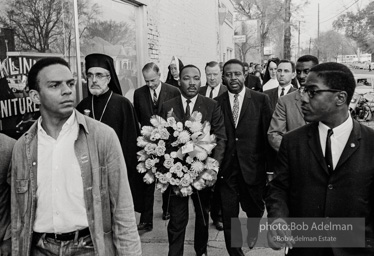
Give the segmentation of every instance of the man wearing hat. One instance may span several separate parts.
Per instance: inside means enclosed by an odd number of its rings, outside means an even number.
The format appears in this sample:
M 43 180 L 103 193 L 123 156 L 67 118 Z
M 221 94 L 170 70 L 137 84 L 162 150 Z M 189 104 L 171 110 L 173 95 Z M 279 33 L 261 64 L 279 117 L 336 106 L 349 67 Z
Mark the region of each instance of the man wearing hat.
M 106 124 L 114 129 L 119 139 L 125 159 L 131 189 L 134 202 L 134 207 L 137 212 L 142 212 L 143 201 L 142 189 L 143 183 L 140 175 L 138 175 L 136 170 L 137 160 L 137 138 L 140 133 L 138 124 L 134 109 L 130 101 L 122 95 L 120 84 L 114 68 L 114 63 L 111 57 L 103 54 L 95 53 L 86 56 L 85 60 L 86 64 L 86 72 L 89 91 L 90 95 L 81 101 L 77 106 L 77 110 L 97 120 Z

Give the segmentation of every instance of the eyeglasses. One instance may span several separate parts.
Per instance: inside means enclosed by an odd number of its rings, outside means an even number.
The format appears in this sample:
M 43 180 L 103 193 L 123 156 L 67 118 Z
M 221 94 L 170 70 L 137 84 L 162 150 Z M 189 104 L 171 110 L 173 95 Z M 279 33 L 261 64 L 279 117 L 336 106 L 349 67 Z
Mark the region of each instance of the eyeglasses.
M 308 96 L 311 100 L 316 94 L 320 93 L 325 92 L 340 92 L 343 90 L 331 89 L 327 89 L 315 90 L 309 87 L 301 87 L 298 89 L 301 96 L 302 95 L 305 93 L 307 93 Z
M 106 75 L 101 73 L 91 74 L 93 73 L 88 73 L 87 76 L 87 78 L 91 80 L 95 77 L 99 80 L 102 80 L 104 78 L 109 76 L 110 75 Z

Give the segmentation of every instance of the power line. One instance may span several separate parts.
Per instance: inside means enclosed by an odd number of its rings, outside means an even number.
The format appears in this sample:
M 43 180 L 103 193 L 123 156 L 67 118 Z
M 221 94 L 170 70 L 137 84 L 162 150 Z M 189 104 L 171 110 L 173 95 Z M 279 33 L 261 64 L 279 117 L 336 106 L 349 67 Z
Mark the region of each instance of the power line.
M 355 0 L 352 4 L 339 13 L 319 23 L 323 23 L 328 21 L 338 16 L 347 10 L 359 1 L 360 0 Z

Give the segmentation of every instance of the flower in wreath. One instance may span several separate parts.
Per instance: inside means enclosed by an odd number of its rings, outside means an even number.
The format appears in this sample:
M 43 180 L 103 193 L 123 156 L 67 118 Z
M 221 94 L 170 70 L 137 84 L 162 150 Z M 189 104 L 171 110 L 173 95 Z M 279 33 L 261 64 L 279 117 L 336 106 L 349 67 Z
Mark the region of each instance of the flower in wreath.
M 137 152 L 137 156 L 138 154 L 137 158 L 139 162 L 144 161 L 148 158 L 148 154 L 144 151 L 146 150 L 141 150 Z
M 199 122 L 192 122 L 192 125 L 190 127 L 190 131 L 193 133 L 201 132 L 203 128 L 203 125 Z
M 152 143 L 148 143 L 144 148 L 145 151 L 148 155 L 155 154 L 155 151 L 157 147 L 157 144 Z
M 137 138 L 137 146 L 142 147 L 143 147 L 147 146 L 149 142 L 145 140 L 146 139 L 142 136 L 141 136 Z
M 150 137 L 154 128 L 150 126 L 143 126 L 141 132 L 142 135 L 148 137 Z
M 174 159 L 169 156 L 169 158 L 164 157 L 166 158 L 165 159 L 163 165 L 165 168 L 170 169 L 174 164 Z
M 190 135 L 188 131 L 184 130 L 180 132 L 178 138 L 179 142 L 183 144 L 187 143 L 190 139 Z
M 200 173 L 203 169 L 204 171 L 204 164 L 202 162 L 198 161 L 194 161 L 191 165 L 191 170 L 196 171 L 194 172 Z
M 155 181 L 154 176 L 153 174 L 149 174 L 148 172 L 144 175 L 143 180 L 146 184 L 150 184 L 154 182 Z
M 176 121 L 174 117 L 168 117 L 167 120 L 168 125 L 171 127 L 175 126 L 177 122 Z
M 169 138 L 170 134 L 166 128 L 163 128 L 159 130 L 160 138 L 163 140 L 167 140 Z
M 140 162 L 137 166 L 136 168 L 139 173 L 145 173 L 147 170 L 145 166 L 145 163 L 144 162 Z
M 157 146 L 155 150 L 156 155 L 158 156 L 162 156 L 164 155 L 166 150 L 165 146 Z

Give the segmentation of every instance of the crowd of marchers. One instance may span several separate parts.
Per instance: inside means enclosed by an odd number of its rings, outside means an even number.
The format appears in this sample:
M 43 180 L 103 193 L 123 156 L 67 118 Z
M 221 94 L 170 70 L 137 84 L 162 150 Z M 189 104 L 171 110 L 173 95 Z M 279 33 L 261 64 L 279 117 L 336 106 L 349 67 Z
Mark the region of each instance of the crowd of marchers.
M 287 224 L 287 218 L 364 218 L 362 229 L 365 235 L 362 247 L 338 247 L 333 245 L 313 248 L 301 248 L 293 241 L 291 232 L 274 229 L 268 232 L 268 243 L 275 251 L 285 247 L 289 255 L 374 255 L 374 159 L 371 155 L 374 150 L 374 131 L 352 119 L 348 109 L 356 86 L 352 72 L 344 65 L 336 63 L 319 63 L 316 57 L 309 55 L 301 56 L 296 63 L 289 60 L 269 59 L 263 71 L 261 65 L 253 66 L 235 59 L 223 62 L 209 61 L 203 71 L 193 64 L 184 65 L 180 59 L 174 56 L 170 63 L 166 81 L 162 83 L 160 70 L 156 63 L 148 63 L 141 69 L 146 84 L 135 90 L 133 104 L 123 96 L 112 58 L 103 54 L 91 54 L 85 57 L 88 94 L 76 107 L 76 82 L 67 62 L 60 58 L 44 58 L 35 63 L 28 74 L 29 97 L 39 107 L 41 116 L 18 141 L 0 134 L 0 255 L 101 255 L 142 255 L 139 230 L 153 231 L 155 182 L 147 184 L 137 169 L 137 138 L 142 127 L 151 125 L 151 116 L 158 115 L 166 119 L 171 110 L 179 121 L 186 121 L 195 110 L 201 113 L 201 122 L 208 121 L 217 143 L 210 156 L 220 165 L 218 170 L 211 169 L 213 179 L 190 196 L 181 196 L 170 186 L 163 193 L 162 218 L 168 221 L 167 230 L 170 256 L 183 256 L 190 197 L 195 209 L 194 249 L 198 256 L 208 254 L 209 214 L 217 230 L 223 230 L 228 255 L 244 255 L 233 227 L 241 209 L 251 221 L 247 228 L 246 244 L 252 249 L 257 241 L 260 222 L 266 209 L 272 225 Z M 138 226 L 135 217 L 135 211 L 141 213 Z M 206 75 L 206 85 L 201 85 L 202 75 Z

